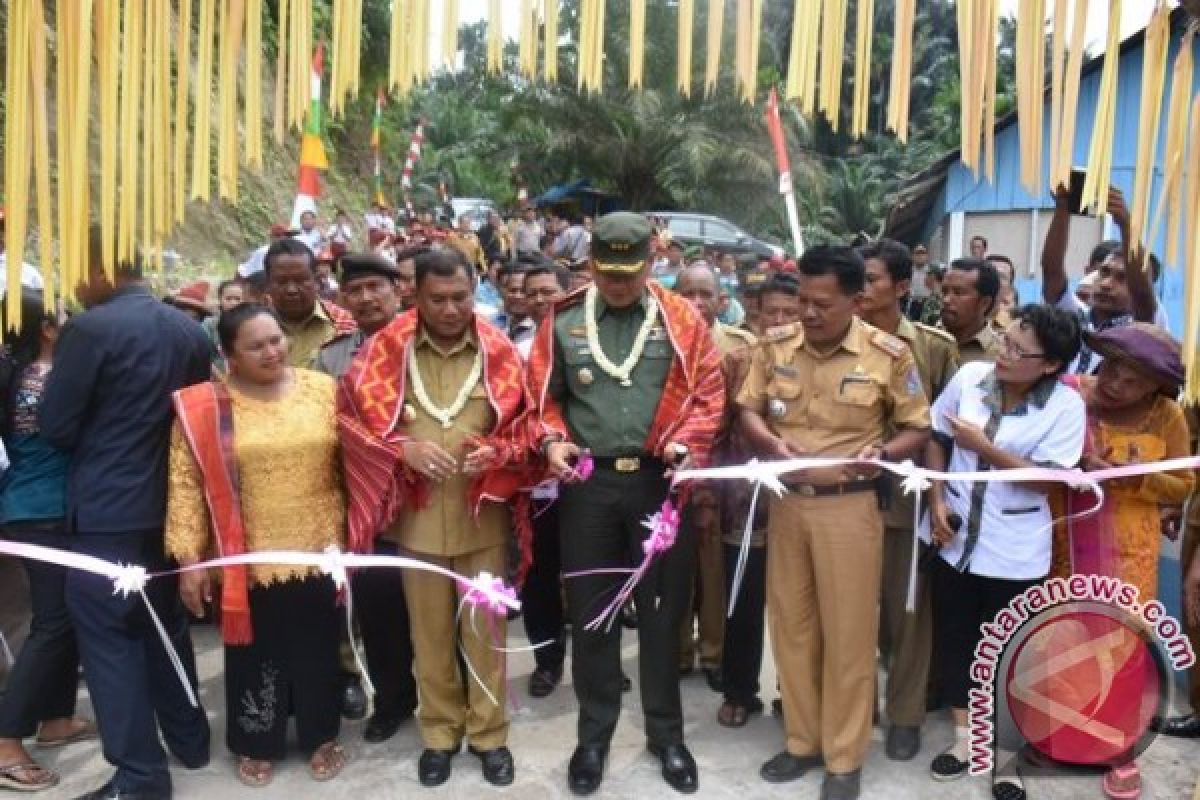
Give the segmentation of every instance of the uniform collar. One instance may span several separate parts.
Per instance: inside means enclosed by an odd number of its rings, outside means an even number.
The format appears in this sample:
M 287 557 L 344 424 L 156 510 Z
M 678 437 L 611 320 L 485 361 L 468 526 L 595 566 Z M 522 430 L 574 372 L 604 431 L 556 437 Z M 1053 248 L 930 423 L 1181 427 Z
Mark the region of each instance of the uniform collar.
M 990 321 L 976 334 L 969 339 L 965 343 L 976 342 L 982 347 L 985 352 L 993 352 L 998 338 L 998 334 Z
M 317 298 L 314 303 L 314 308 L 312 313 L 300 323 L 293 323 L 283 322 L 285 328 L 292 330 L 301 330 L 308 327 L 315 320 L 321 321 L 332 325 L 332 321 L 325 309 L 321 299 Z
M 911 343 L 916 341 L 918 337 L 917 329 L 911 320 L 901 314 L 898 327 L 894 335 L 899 338 L 907 342 Z
M 1056 387 L 1059 379 L 1055 376 L 1046 376 L 1039 380 L 1027 394 L 1024 400 L 1006 414 L 1013 416 L 1023 416 L 1027 414 L 1030 406 L 1040 410 L 1044 408 Z M 984 393 L 983 401 L 992 413 L 998 414 L 1003 413 L 1003 395 L 1001 386 L 995 375 L 994 367 L 979 381 L 978 386 Z
M 640 307 L 643 312 L 647 310 L 650 294 L 648 289 L 644 289 L 641 297 L 637 303 L 624 309 L 614 309 L 609 306 L 600 292 L 596 292 L 596 308 L 597 320 L 610 313 L 617 315 L 630 312 L 635 307 Z
M 838 345 L 827 352 L 823 353 L 813 348 L 806 337 L 804 347 L 813 355 L 819 358 L 828 358 L 840 350 L 843 350 L 853 355 L 860 355 L 863 349 L 863 337 L 865 332 L 862 321 L 855 315 L 844 337 Z
M 429 335 L 427 329 L 421 324 L 415 345 L 419 348 L 427 347 L 443 357 L 450 357 L 466 350 L 474 350 L 476 346 L 473 330 L 470 326 L 460 340 L 448 348 L 444 348 L 436 343 Z

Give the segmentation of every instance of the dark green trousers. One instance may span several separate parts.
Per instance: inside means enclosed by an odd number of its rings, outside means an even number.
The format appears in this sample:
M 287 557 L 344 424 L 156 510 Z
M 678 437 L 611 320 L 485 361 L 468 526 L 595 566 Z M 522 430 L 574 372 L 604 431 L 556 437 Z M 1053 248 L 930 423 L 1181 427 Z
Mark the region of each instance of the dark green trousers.
M 696 557 L 696 541 L 686 516 L 674 547 L 658 557 L 634 593 L 639 622 L 639 678 L 647 741 L 664 746 L 683 742 L 682 712 L 679 685 L 679 628 L 690 603 Z M 653 467 L 632 474 L 598 468 L 586 483 L 563 486 L 560 502 L 561 555 L 564 574 L 587 570 L 628 567 L 642 562 L 642 542 L 650 533 L 642 523 L 648 515 L 658 511 L 668 493 L 669 482 Z M 568 611 L 572 626 L 572 675 L 579 706 L 578 741 L 583 746 L 608 746 L 621 711 L 620 622 L 615 622 L 610 630 L 587 631 L 584 627 L 608 605 L 627 576 L 621 574 L 565 578 Z

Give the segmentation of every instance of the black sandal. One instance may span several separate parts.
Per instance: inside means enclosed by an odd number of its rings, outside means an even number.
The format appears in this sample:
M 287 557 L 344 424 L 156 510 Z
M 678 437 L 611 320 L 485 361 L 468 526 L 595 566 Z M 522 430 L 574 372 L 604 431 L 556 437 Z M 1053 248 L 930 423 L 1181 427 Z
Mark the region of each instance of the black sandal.
M 944 752 L 936 757 L 931 764 L 930 769 L 933 779 L 941 782 L 956 780 L 965 776 L 969 769 L 969 763 L 958 758 L 950 752 Z
M 1000 780 L 992 784 L 992 795 L 995 800 L 1026 800 L 1027 795 L 1025 789 L 1021 786 L 1008 780 Z

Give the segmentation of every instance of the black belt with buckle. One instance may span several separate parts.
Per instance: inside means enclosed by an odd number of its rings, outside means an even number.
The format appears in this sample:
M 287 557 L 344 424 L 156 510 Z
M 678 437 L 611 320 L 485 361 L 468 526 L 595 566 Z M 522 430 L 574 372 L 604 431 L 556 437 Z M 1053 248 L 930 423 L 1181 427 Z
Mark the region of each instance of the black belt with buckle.
M 624 474 L 635 473 L 647 469 L 656 469 L 660 474 L 667 469 L 666 463 L 660 459 L 649 455 L 638 455 L 636 456 L 601 457 L 594 457 L 593 461 L 595 468 L 609 470 Z
M 789 492 L 800 496 L 811 497 L 837 496 L 861 492 L 874 491 L 876 487 L 874 480 L 859 480 L 823 485 L 801 483 L 783 482 Z

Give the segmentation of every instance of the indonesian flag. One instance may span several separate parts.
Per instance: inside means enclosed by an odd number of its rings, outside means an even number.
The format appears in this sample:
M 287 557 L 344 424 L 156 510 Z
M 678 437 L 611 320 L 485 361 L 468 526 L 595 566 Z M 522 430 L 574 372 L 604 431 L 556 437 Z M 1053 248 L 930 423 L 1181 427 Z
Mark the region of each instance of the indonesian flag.
M 386 200 L 383 189 L 383 175 L 381 157 L 381 143 L 383 119 L 383 109 L 385 101 L 384 91 L 382 87 L 378 88 L 372 124 L 370 144 L 374 158 L 374 202 L 386 206 Z
M 774 151 L 781 182 L 780 193 L 786 193 L 784 186 L 785 181 L 790 188 L 790 160 L 787 152 L 786 139 L 781 120 L 776 90 L 772 89 L 769 96 L 766 108 L 765 119 Z
M 412 174 L 416 163 L 420 158 L 423 141 L 423 134 L 424 120 L 420 119 L 414 132 L 406 159 L 402 174 L 401 183 L 402 188 L 406 190 L 412 190 Z
M 320 171 L 328 170 L 328 163 L 321 136 L 322 124 L 321 102 L 322 96 L 322 76 L 324 60 L 324 44 L 318 44 L 313 57 L 311 77 L 311 100 L 302 137 L 297 191 L 291 224 L 298 227 L 301 214 L 307 211 L 316 211 L 316 200 L 320 195 Z

